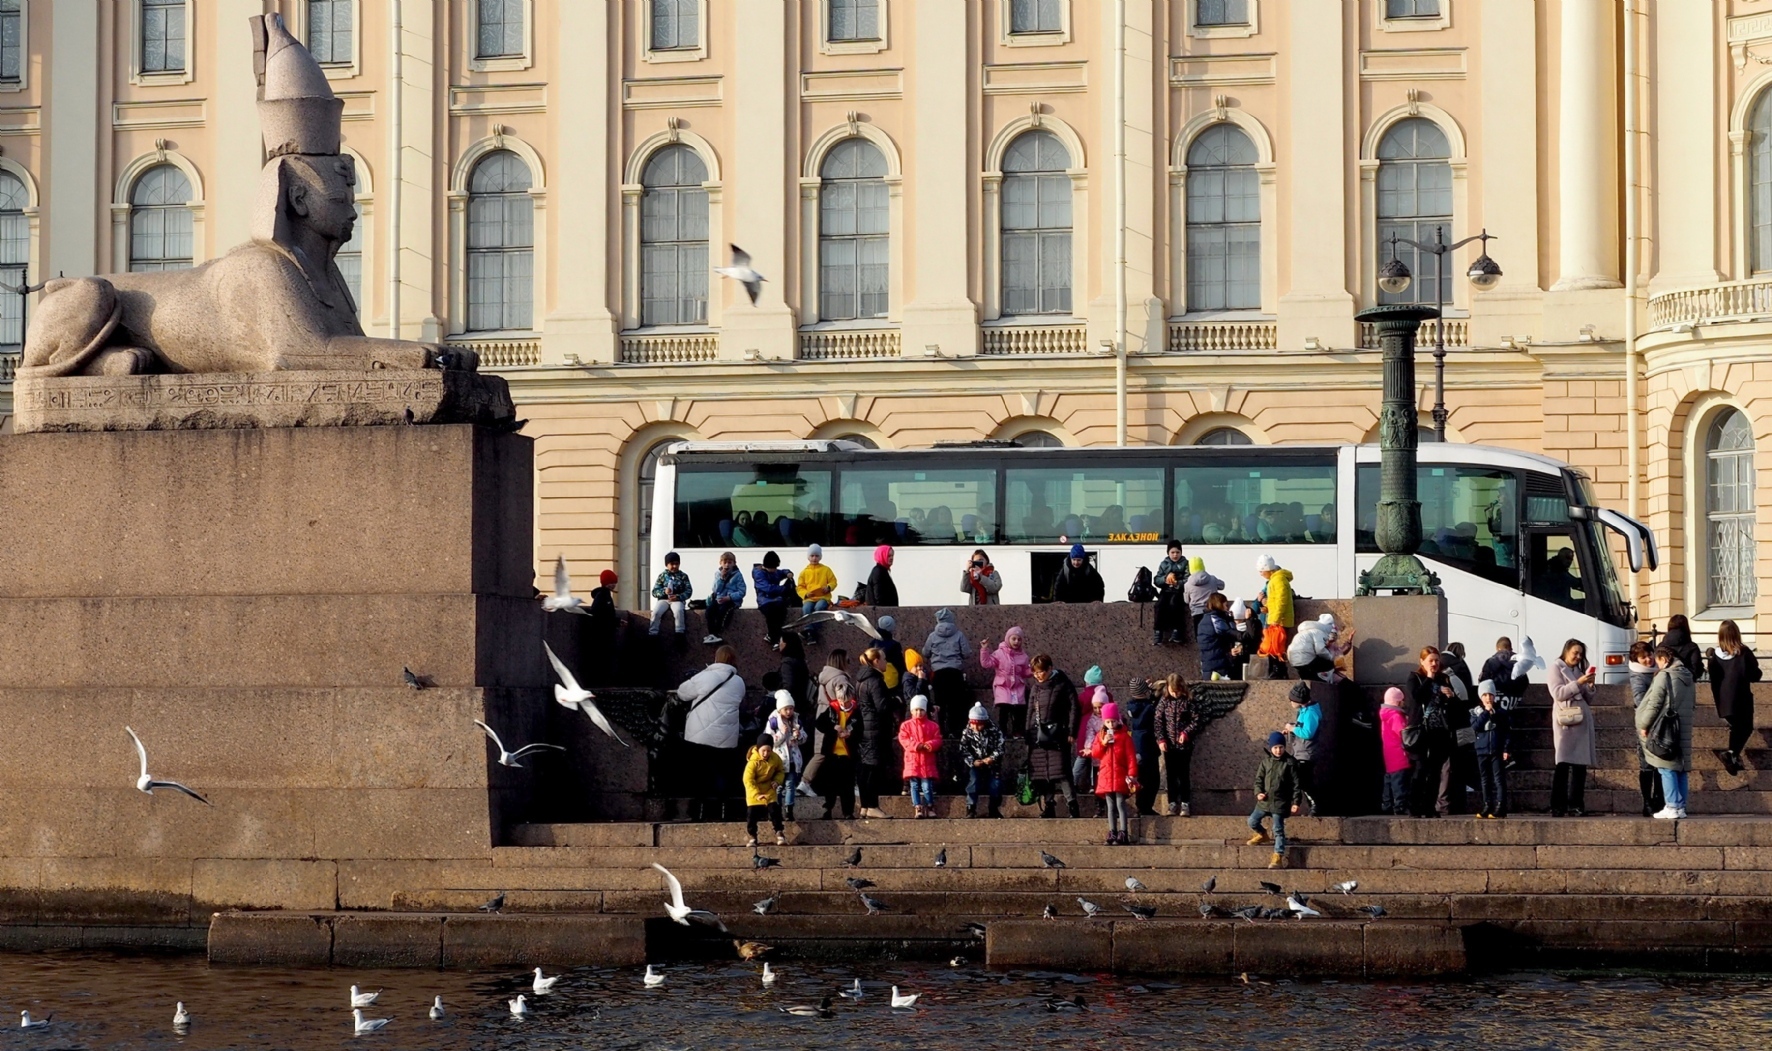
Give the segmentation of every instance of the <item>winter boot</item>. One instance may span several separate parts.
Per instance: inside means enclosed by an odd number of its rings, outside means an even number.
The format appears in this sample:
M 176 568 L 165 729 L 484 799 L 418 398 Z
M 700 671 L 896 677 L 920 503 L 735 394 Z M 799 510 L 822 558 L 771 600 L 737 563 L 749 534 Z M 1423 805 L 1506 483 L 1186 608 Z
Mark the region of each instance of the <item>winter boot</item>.
M 1079 803 L 1074 798 L 1067 801 L 1067 809 L 1069 817 L 1076 818 L 1080 817 Z
M 1001 808 L 1001 797 L 992 796 L 989 803 L 988 816 L 990 818 L 997 819 L 1002 817 Z
M 1054 799 L 1047 797 L 1041 802 L 1040 815 L 1043 818 L 1054 818 L 1056 815 L 1056 803 Z
M 1267 867 L 1270 869 L 1283 869 L 1288 867 L 1288 863 L 1284 854 L 1276 852 L 1272 856 Z
M 970 801 L 966 805 L 965 813 L 967 818 L 978 818 L 976 802 Z
M 1256 829 L 1246 842 L 1246 845 L 1254 846 L 1273 842 L 1271 838 L 1265 831 Z

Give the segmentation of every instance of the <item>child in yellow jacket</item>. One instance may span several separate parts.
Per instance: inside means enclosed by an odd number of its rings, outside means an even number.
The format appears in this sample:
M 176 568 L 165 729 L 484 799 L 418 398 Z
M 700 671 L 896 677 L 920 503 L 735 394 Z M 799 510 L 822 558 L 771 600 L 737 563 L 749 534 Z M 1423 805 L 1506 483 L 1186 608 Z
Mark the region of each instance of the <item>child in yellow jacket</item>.
M 758 822 L 766 816 L 776 832 L 776 845 L 785 845 L 783 816 L 779 800 L 779 792 L 786 782 L 786 768 L 775 750 L 774 739 L 769 733 L 762 733 L 748 752 L 743 781 L 746 795 L 748 846 L 757 847 Z

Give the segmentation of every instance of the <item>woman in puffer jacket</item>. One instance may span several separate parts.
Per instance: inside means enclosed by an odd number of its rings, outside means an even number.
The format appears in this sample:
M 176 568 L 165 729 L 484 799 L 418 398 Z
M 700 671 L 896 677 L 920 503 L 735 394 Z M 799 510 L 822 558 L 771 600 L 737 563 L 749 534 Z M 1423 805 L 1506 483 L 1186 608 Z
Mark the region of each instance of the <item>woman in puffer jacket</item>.
M 686 758 L 696 788 L 690 806 L 691 819 L 717 818 L 726 798 L 736 794 L 732 789 L 734 778 L 741 770 L 740 739 L 740 708 L 747 689 L 735 666 L 736 654 L 731 646 L 720 646 L 711 665 L 677 687 L 677 698 L 689 705 L 684 732 Z

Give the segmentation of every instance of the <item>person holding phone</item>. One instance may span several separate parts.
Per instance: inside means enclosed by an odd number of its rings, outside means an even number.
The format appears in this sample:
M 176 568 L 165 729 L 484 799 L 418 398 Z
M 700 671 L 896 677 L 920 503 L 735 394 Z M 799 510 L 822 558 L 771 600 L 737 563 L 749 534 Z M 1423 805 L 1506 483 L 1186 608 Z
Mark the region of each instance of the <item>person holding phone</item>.
M 1551 663 L 1547 676 L 1552 702 L 1552 726 L 1556 760 L 1551 791 L 1551 812 L 1553 817 L 1585 815 L 1585 784 L 1588 767 L 1598 761 L 1591 708 L 1595 692 L 1596 668 L 1588 665 L 1585 644 L 1571 638 L 1563 646 L 1559 659 Z
M 1002 585 L 1001 576 L 991 563 L 984 549 L 977 549 L 971 555 L 962 575 L 961 590 L 968 595 L 970 605 L 991 605 L 1000 603 L 999 595 Z

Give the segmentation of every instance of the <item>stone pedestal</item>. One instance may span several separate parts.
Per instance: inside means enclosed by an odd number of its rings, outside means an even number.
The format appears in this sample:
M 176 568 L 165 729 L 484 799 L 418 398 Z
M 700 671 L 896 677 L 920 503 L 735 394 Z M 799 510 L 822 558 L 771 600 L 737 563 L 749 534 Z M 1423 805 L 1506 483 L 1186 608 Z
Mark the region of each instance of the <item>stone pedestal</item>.
M 1356 633 L 1354 671 L 1356 681 L 1362 685 L 1392 685 L 1402 683 L 1416 667 L 1420 648 L 1427 645 L 1444 646 L 1447 630 L 1446 599 L 1439 595 L 1358 596 L 1353 600 L 1352 619 Z
M 531 440 L 459 425 L 10 435 L 0 439 L 0 515 L 9 535 L 0 548 L 0 621 L 8 626 L 0 669 L 0 922 L 204 923 L 215 907 L 331 908 L 341 893 L 340 859 L 485 859 L 506 820 L 518 820 L 533 772 L 496 766 L 475 718 L 491 723 L 512 747 L 540 737 L 549 704 L 540 607 L 533 598 Z M 126 724 L 146 742 L 153 775 L 182 781 L 209 797 L 212 809 L 176 794 L 136 792 L 137 761 Z M 402 685 L 403 666 L 436 684 L 419 692 Z

